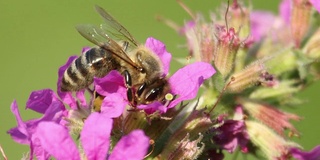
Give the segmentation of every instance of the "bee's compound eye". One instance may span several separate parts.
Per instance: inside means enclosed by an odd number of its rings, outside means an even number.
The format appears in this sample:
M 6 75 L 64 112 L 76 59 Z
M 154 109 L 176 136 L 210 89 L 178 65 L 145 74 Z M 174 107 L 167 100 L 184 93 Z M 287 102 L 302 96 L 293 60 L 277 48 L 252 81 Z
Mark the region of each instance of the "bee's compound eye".
M 162 91 L 162 88 L 153 88 L 153 90 L 152 88 L 146 96 L 145 99 L 148 101 L 154 101 Z

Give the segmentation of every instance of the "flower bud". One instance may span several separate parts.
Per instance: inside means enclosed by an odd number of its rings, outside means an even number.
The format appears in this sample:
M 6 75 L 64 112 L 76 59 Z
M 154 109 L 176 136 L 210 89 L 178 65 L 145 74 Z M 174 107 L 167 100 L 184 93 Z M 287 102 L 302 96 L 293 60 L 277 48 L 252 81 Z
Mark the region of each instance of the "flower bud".
M 231 76 L 231 82 L 227 89 L 228 89 L 229 92 L 239 92 L 253 85 L 260 84 L 268 80 L 262 75 L 265 73 L 265 67 L 262 61 L 258 61 L 253 63 L 241 71 Z
M 172 156 L 181 156 L 173 159 L 183 159 L 190 155 L 196 156 L 202 152 L 196 145 L 197 144 L 201 141 L 203 136 L 198 137 L 201 132 L 208 130 L 208 129 L 212 124 L 212 123 L 209 117 L 208 118 L 206 114 L 204 114 L 204 110 L 193 110 L 184 123 L 180 128 L 175 131 L 168 141 L 161 154 L 162 158 L 167 159 Z M 185 150 L 184 147 L 189 145 L 189 149 Z M 195 147 L 192 150 L 191 146 Z M 186 145 L 185 146 L 181 145 L 182 144 Z M 175 155 L 177 154 L 175 153 L 181 153 L 179 154 Z M 194 140 L 196 141 L 191 141 Z
M 237 33 L 236 33 L 234 28 L 227 29 L 224 27 L 218 27 L 218 37 L 217 50 L 214 55 L 214 64 L 221 74 L 225 77 L 227 77 L 231 72 L 234 67 L 234 63 L 236 54 L 240 46 L 240 40 Z
M 272 55 L 272 58 L 265 63 L 266 67 L 270 69 L 269 70 L 267 70 L 276 75 L 280 75 L 286 72 L 290 71 L 297 66 L 297 62 L 298 58 L 297 57 L 292 50 L 286 49 L 284 49 L 277 53 Z
M 293 5 L 291 17 L 291 30 L 295 44 L 296 47 L 299 48 L 302 40 L 306 34 L 309 28 L 309 24 L 311 13 L 312 4 L 307 0 L 293 0 Z
M 250 139 L 253 143 L 254 145 L 258 146 L 268 159 L 276 159 L 284 156 L 288 154 L 291 147 L 300 147 L 299 145 L 293 142 L 287 141 L 273 132 L 272 130 L 260 123 L 252 121 L 246 121 L 247 132 L 248 132 Z
M 297 82 L 295 81 L 286 80 L 282 80 L 272 87 L 262 87 L 257 89 L 250 94 L 249 98 L 252 99 L 266 99 L 284 97 L 290 97 L 290 100 L 292 100 L 291 94 L 296 93 L 302 88 L 298 86 L 295 86 Z M 283 103 L 283 100 L 282 101 Z
M 198 139 L 191 141 L 189 138 L 189 134 L 187 134 L 183 139 L 176 144 L 176 148 L 175 150 L 171 150 L 171 152 L 165 152 L 160 155 L 161 159 L 197 159 L 199 155 L 203 152 L 205 146 L 204 143 L 201 143 L 202 138 L 203 140 L 203 135 L 200 134 Z M 201 144 L 201 147 L 199 147 L 199 144 Z M 169 151 L 168 149 L 167 151 Z
M 233 1 L 233 2 L 229 8 L 229 12 L 231 16 L 230 22 L 230 26 L 234 27 L 237 31 L 238 32 L 239 30 L 239 37 L 242 39 L 246 39 L 250 33 L 250 14 L 250 10 L 245 6 L 241 4 L 237 1 Z
M 302 119 L 298 116 L 290 113 L 284 112 L 271 105 L 254 101 L 245 99 L 238 99 L 238 102 L 242 104 L 245 110 L 247 110 L 249 114 L 259 121 L 271 128 L 275 131 L 282 136 L 284 136 L 284 131 L 285 129 L 289 129 L 294 135 L 298 135 L 298 130 L 297 132 L 296 128 L 288 121 L 292 119 L 296 121 Z
M 308 57 L 312 59 L 316 60 L 320 58 L 320 29 L 318 29 L 312 36 L 308 41 L 304 47 L 303 50 L 304 54 Z

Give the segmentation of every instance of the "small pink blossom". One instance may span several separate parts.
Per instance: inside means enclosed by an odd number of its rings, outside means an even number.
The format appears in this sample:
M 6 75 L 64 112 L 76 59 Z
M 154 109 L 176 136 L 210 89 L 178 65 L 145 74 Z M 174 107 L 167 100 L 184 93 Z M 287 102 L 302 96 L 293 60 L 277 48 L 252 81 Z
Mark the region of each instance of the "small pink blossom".
M 217 134 L 213 137 L 213 139 L 216 144 L 220 145 L 223 149 L 227 150 L 229 153 L 233 153 L 237 148 L 238 146 L 241 148 L 242 152 L 247 152 L 247 145 L 249 141 L 249 136 L 246 131 L 245 122 L 242 118 L 238 120 L 239 119 L 229 120 L 224 120 L 220 119 L 227 116 L 223 115 L 218 117 L 217 122 L 221 124 L 222 125 L 213 130 L 211 130 Z M 243 111 L 241 106 L 237 106 L 236 109 L 235 118 L 243 117 Z
M 108 155 L 110 144 L 110 136 L 112 128 L 113 120 L 110 115 L 96 112 L 91 114 L 86 120 L 82 132 L 81 130 L 80 140 L 83 147 L 84 152 L 88 159 L 92 159 L 103 160 L 107 158 L 108 160 L 125 159 L 137 159 L 135 160 L 143 159 L 147 153 L 149 146 L 149 139 L 141 130 L 137 130 L 133 131 L 127 135 L 122 137 L 113 149 L 113 150 L 109 156 Z M 45 152 L 58 159 L 80 160 L 80 155 L 75 143 L 72 138 L 69 134 L 66 128 L 58 124 L 50 122 L 43 122 L 38 125 L 35 133 L 32 137 L 33 141 L 37 142 L 37 145 L 42 147 Z
M 33 134 L 36 127 L 40 122 L 45 121 L 49 121 L 57 123 L 60 123 L 63 113 L 65 110 L 65 108 L 62 102 L 58 100 L 57 96 L 56 96 L 52 90 L 48 89 L 43 89 L 45 90 L 41 90 L 32 92 L 27 103 L 27 108 L 37 111 L 43 114 L 41 118 L 29 120 L 25 122 L 22 119 L 20 115 L 16 101 L 14 101 L 11 105 L 11 110 L 14 115 L 15 115 L 18 125 L 18 126 L 10 129 L 7 133 L 11 135 L 11 136 L 16 142 L 24 144 L 30 144 L 30 139 L 32 134 Z
M 297 160 L 319 160 L 320 158 L 320 145 L 318 145 L 309 152 L 305 152 L 298 148 L 291 148 L 290 152 L 292 156 L 293 157 Z

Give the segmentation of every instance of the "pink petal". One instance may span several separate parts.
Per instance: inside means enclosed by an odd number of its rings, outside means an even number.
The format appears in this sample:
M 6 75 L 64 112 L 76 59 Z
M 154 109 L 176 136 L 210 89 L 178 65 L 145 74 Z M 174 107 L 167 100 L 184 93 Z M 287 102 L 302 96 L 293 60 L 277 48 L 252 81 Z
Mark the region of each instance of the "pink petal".
M 198 90 L 200 86 L 203 82 L 204 80 L 209 78 L 216 72 L 214 68 L 213 68 L 211 64 L 203 62 L 196 62 L 192 64 L 190 64 L 180 69 L 173 75 L 169 78 L 169 82 L 171 86 L 171 91 L 174 95 L 178 95 L 178 98 L 172 101 L 168 107 L 168 108 L 172 108 L 173 107 L 179 103 L 184 100 L 189 100 L 195 98 L 198 92 Z
M 86 104 L 85 90 L 81 90 L 77 92 L 76 91 L 76 96 L 79 101 L 81 106 L 84 107 L 88 107 L 87 102 Z
M 320 1 L 318 0 L 310 0 L 310 2 L 313 6 L 318 12 L 319 14 L 320 12 Z
M 16 119 L 17 123 L 17 127 L 10 129 L 7 133 L 11 135 L 12 139 L 19 143 L 24 144 L 29 144 L 29 134 L 27 130 L 27 125 L 23 121 L 20 115 L 18 108 L 18 106 L 15 100 L 14 100 L 11 105 L 11 111 L 14 115 Z
M 86 155 L 89 160 L 105 160 L 109 149 L 110 141 L 110 135 L 112 127 L 113 121 L 112 119 L 105 114 L 101 114 L 96 112 L 93 112 L 86 120 L 82 132 L 81 130 L 80 140 L 82 143 L 84 151 Z
M 54 92 L 50 89 L 42 89 L 44 90 L 33 91 L 30 95 L 26 105 L 26 109 L 30 109 L 39 113 L 40 113 L 44 114 L 45 112 L 52 102 L 52 100 L 57 98 L 54 94 Z
M 38 140 L 40 139 L 34 139 L 34 141 L 31 141 L 30 148 L 30 155 L 35 155 L 38 160 L 46 160 L 50 159 L 50 154 L 46 151 L 44 149 L 41 145 L 40 141 Z M 30 159 L 33 159 L 31 156 Z
M 167 107 L 160 103 L 161 102 L 156 101 L 155 102 L 145 105 L 140 105 L 136 107 L 139 109 L 140 109 L 144 110 L 147 114 L 151 114 L 157 111 L 159 111 L 161 113 L 165 113 L 167 111 Z
M 61 83 L 63 75 L 65 71 L 70 65 L 78 56 L 71 56 L 65 64 L 59 68 L 58 74 L 57 91 L 58 94 L 62 101 L 68 105 L 73 109 L 77 109 L 77 105 L 76 101 L 73 97 L 71 92 L 62 92 L 61 89 Z
M 153 38 L 154 37 L 149 37 L 146 41 L 145 46 L 153 51 L 159 57 L 163 64 L 163 71 L 164 75 L 167 75 L 169 71 L 170 67 L 170 63 L 172 55 L 168 52 L 167 53 L 166 47 L 162 42 L 158 40 Z
M 282 0 L 281 5 L 280 3 L 279 9 L 280 15 L 286 24 L 289 25 L 290 23 L 291 10 L 292 8 L 291 0 Z
M 186 22 L 186 24 L 181 28 L 179 32 L 180 34 L 184 35 L 190 30 L 195 28 L 196 24 L 197 23 L 193 20 L 189 20 L 191 21 Z
M 304 152 L 302 151 L 298 148 L 292 148 L 290 151 L 292 155 L 292 157 L 293 157 L 298 160 L 319 160 L 320 158 L 320 145 L 318 145 L 309 152 Z
M 65 108 L 59 100 L 53 100 L 53 101 L 50 105 L 49 107 L 44 114 L 40 119 L 35 119 L 35 121 L 52 121 L 58 123 L 59 123 L 62 118 L 63 114 L 63 113 L 65 110 Z
M 25 122 L 22 121 L 15 101 L 13 102 L 12 107 L 12 111 L 16 117 L 18 123 L 18 127 L 12 128 L 8 131 L 8 132 L 15 141 L 19 143 L 25 144 L 29 144 L 30 142 L 30 138 L 35 131 L 38 124 L 43 121 L 49 121 L 59 123 L 61 120 L 65 109 L 63 105 L 59 100 L 55 99 L 54 99 L 41 118 L 29 120 Z
M 113 93 L 115 94 L 111 94 L 105 97 L 102 103 L 101 108 L 101 112 L 107 115 L 111 118 L 115 118 L 120 116 L 123 112 L 125 108 L 125 107 L 128 103 L 125 101 L 123 96 L 117 93 Z
M 45 151 L 46 151 L 51 155 L 57 159 L 61 159 L 61 160 L 65 159 L 72 160 L 80 160 L 79 152 L 78 151 L 76 145 L 73 141 L 66 128 L 53 122 L 43 122 L 38 124 L 38 126 L 32 138 L 34 142 L 35 141 L 38 141 Z
M 91 49 L 91 47 L 83 47 L 82 50 L 82 54 L 83 54 Z
M 118 71 L 114 70 L 108 73 L 105 77 L 101 78 L 94 78 L 94 81 L 95 89 L 100 95 L 107 96 L 110 94 L 114 93 L 118 93 L 122 95 L 124 97 L 126 97 L 126 88 L 124 84 L 124 79 L 123 77 Z
M 218 133 L 214 135 L 213 139 L 217 145 L 219 145 L 224 149 L 228 151 L 229 153 L 233 153 L 238 146 L 241 148 L 246 149 L 247 145 L 249 141 L 249 137 L 246 131 L 245 124 L 243 121 L 239 120 L 226 120 L 220 124 L 222 125 L 218 127 L 217 127 L 215 132 Z
M 253 37 L 254 41 L 258 41 L 265 36 L 266 36 L 272 27 L 273 24 L 275 20 L 275 16 L 272 13 L 268 12 L 258 11 L 254 11 L 250 13 L 250 22 L 251 36 Z
M 114 148 L 109 158 L 109 160 L 140 160 L 144 158 L 144 157 L 147 153 L 149 146 L 149 139 L 144 133 L 142 130 L 134 130 L 129 134 L 121 138 Z

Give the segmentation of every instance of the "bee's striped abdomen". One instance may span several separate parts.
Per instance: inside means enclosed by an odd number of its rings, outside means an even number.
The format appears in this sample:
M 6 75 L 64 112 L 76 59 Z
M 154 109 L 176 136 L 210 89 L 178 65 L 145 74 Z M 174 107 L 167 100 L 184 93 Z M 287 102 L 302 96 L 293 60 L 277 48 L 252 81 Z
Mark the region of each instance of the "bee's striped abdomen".
M 93 48 L 91 49 L 80 56 L 75 60 L 74 60 L 64 73 L 61 84 L 61 91 L 77 91 L 83 89 L 87 87 L 93 82 L 93 78 L 95 75 L 96 70 L 91 67 L 91 62 L 93 58 L 97 58 L 96 56 L 96 52 L 99 52 L 100 57 L 98 58 L 103 59 L 103 54 L 101 54 L 97 48 Z
M 61 91 L 77 91 L 85 88 L 89 86 L 93 81 L 93 77 L 99 75 L 99 76 L 104 75 L 105 75 L 113 68 L 111 68 L 105 64 L 107 62 L 106 58 L 112 59 L 111 54 L 107 55 L 107 54 L 103 49 L 99 48 L 92 48 L 72 62 L 70 66 L 68 67 L 63 76 L 61 84 Z

